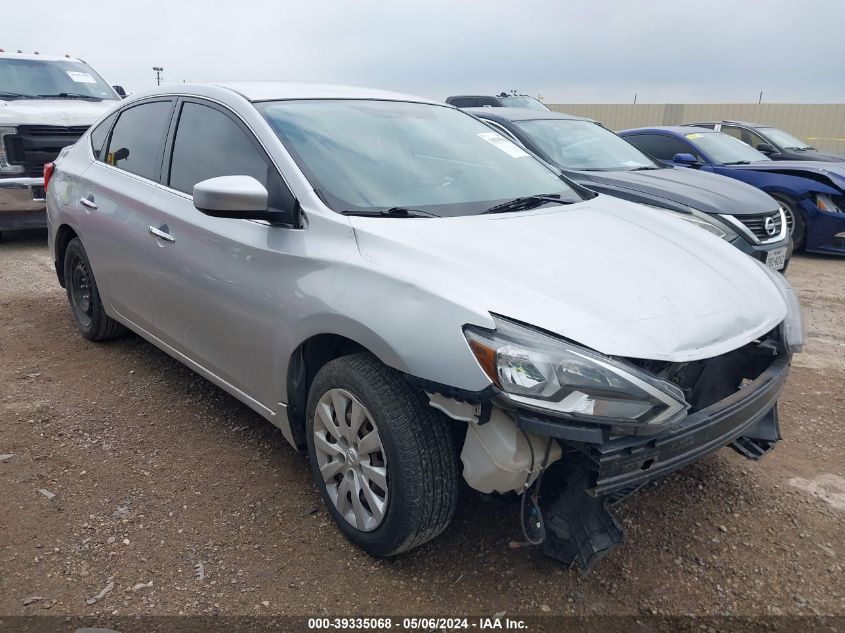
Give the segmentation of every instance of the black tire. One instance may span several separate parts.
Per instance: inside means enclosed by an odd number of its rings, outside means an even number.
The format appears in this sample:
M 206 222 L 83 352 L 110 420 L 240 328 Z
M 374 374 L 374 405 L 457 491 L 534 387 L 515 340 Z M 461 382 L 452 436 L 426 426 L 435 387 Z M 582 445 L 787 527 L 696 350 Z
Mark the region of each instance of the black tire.
M 310 389 L 307 408 L 306 431 L 309 458 L 314 479 L 326 505 L 340 529 L 348 539 L 372 555 L 379 557 L 393 556 L 423 544 L 441 533 L 452 519 L 459 494 L 460 471 L 452 437 L 452 423 L 430 406 L 423 395 L 411 388 L 400 373 L 386 366 L 371 355 L 362 353 L 339 358 L 328 363 L 317 373 Z M 380 524 L 369 532 L 357 529 L 336 508 L 321 474 L 316 453 L 314 432 L 316 409 L 321 398 L 332 389 L 341 389 L 351 394 L 368 410 L 380 437 L 387 469 L 387 489 L 386 508 Z
M 785 207 L 787 213 L 791 215 L 793 219 L 792 237 L 794 250 L 799 251 L 804 248 L 806 240 L 806 224 L 803 216 L 794 201 L 786 197 L 777 195 L 773 195 L 774 198 Z
M 69 303 L 77 325 L 83 336 L 93 341 L 101 341 L 111 339 L 125 334 L 127 328 L 106 314 L 86 252 L 79 238 L 73 238 L 67 245 L 64 258 L 64 268 L 65 284 Z

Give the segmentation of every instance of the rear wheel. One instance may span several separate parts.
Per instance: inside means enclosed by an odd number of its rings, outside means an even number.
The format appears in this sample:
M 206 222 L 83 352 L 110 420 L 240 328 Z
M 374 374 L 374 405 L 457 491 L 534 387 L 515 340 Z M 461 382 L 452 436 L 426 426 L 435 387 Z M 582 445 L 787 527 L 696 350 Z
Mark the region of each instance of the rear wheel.
M 87 338 L 94 341 L 107 340 L 124 334 L 126 330 L 124 326 L 107 315 L 101 300 L 86 251 L 78 237 L 69 242 L 65 252 L 64 267 L 65 285 L 69 302 L 79 330 Z
M 772 196 L 781 204 L 784 210 L 788 227 L 793 240 L 793 246 L 796 251 L 804 248 L 806 237 L 806 225 L 803 216 L 794 201 L 782 196 Z
M 459 489 L 458 457 L 454 450 L 449 423 L 407 384 L 400 373 L 387 367 L 369 354 L 356 354 L 337 359 L 324 366 L 315 376 L 309 395 L 306 426 L 308 449 L 313 476 L 329 511 L 345 536 L 374 556 L 391 556 L 425 543 L 443 531 L 453 516 Z

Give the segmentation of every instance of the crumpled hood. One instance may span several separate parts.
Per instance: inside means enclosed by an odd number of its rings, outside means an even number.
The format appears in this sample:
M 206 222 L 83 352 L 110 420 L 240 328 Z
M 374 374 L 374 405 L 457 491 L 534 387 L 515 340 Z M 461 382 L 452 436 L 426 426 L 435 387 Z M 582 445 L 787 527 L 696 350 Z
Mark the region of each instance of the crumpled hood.
M 70 99 L 23 99 L 7 101 L 0 100 L 0 126 L 36 125 L 75 126 L 90 126 L 103 114 L 118 105 L 121 101 L 107 100 L 99 102 Z
M 786 307 L 771 279 L 751 258 L 723 241 L 667 213 L 602 195 L 590 201 L 529 212 L 436 219 L 351 218 L 361 255 L 375 269 L 422 288 L 478 314 L 478 325 L 492 327 L 489 311 L 556 333 L 608 355 L 681 362 L 711 357 L 736 349 L 774 328 L 786 316 Z M 424 336 L 424 322 L 413 326 Z
M 740 215 L 764 213 L 778 211 L 778 205 L 772 198 L 758 189 L 740 181 L 713 174 L 685 168 L 662 168 L 654 170 L 597 172 L 574 172 L 579 182 L 589 188 L 592 182 L 611 187 L 622 188 L 640 193 L 646 196 L 666 199 L 709 213 Z
M 811 161 L 784 161 L 760 161 L 745 165 L 730 165 L 722 166 L 731 169 L 774 172 L 801 176 L 801 172 L 822 175 L 828 178 L 841 189 L 845 189 L 845 163 L 830 163 Z

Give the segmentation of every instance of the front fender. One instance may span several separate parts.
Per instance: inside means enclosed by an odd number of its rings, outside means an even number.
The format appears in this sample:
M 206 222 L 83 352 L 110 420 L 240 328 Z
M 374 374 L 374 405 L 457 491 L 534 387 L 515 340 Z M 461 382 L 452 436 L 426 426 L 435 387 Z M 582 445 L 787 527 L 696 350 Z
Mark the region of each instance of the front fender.
M 491 383 L 476 361 L 463 334 L 463 325 L 470 323 L 493 328 L 493 321 L 489 314 L 477 314 L 466 308 L 426 289 L 365 267 L 355 267 L 335 276 L 330 285 L 322 289 L 324 309 L 309 315 L 298 330 L 296 341 L 290 341 L 291 354 L 305 341 L 320 334 L 333 334 L 352 340 L 371 352 L 387 365 L 412 376 L 467 391 L 478 392 L 488 387 Z

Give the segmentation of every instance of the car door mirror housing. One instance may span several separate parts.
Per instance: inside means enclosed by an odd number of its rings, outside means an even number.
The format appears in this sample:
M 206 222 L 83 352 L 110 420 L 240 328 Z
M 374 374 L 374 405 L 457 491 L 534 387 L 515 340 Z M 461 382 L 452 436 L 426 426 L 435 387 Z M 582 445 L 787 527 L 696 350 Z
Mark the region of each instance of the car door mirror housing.
M 208 216 L 238 219 L 251 219 L 274 220 L 275 214 L 268 211 L 268 191 L 260 182 L 251 176 L 236 175 L 211 178 L 195 184 L 193 190 L 193 202 L 196 209 Z
M 689 153 L 676 153 L 672 159 L 674 163 L 686 166 L 694 166 L 699 165 L 698 159 L 693 155 Z
M 775 148 L 771 144 L 765 143 L 761 143 L 756 146 L 757 150 L 762 153 L 768 155 L 776 153 Z
M 113 85 L 112 87 L 113 89 L 118 95 L 121 99 L 125 99 L 127 96 L 127 94 L 123 86 L 119 85 Z

